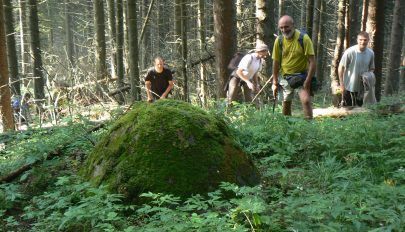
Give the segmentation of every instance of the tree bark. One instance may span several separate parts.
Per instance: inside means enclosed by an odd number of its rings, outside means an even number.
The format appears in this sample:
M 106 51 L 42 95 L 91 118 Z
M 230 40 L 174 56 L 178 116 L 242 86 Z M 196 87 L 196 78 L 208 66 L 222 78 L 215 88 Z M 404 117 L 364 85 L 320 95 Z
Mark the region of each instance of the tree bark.
M 29 73 L 29 68 L 30 58 L 28 54 L 29 52 L 29 40 L 28 35 L 29 37 L 26 15 L 26 1 L 24 0 L 19 0 L 19 15 L 20 37 L 20 43 L 21 65 L 21 77 L 23 80 L 24 86 L 27 86 L 28 82 L 25 78 L 26 78 L 28 73 Z
M 117 31 L 116 35 L 117 49 L 117 69 L 118 85 L 118 89 L 122 89 L 124 86 L 124 62 L 123 58 L 124 54 L 124 39 L 123 10 L 123 4 L 122 0 L 117 0 L 116 5 L 116 21 Z M 122 93 L 117 96 L 118 101 L 119 105 L 124 103 L 124 97 Z
M 181 45 L 182 63 L 181 61 L 182 78 L 184 81 L 183 85 L 184 101 L 189 102 L 189 92 L 188 87 L 189 83 L 188 79 L 186 65 L 187 67 L 187 61 L 188 47 L 187 42 L 188 44 L 187 37 L 187 29 L 188 31 L 187 22 L 187 4 L 186 6 L 187 0 L 182 0 L 181 5 Z
M 256 16 L 257 20 L 256 33 L 257 31 L 256 40 L 256 44 L 260 44 L 265 43 L 268 47 L 271 52 L 270 46 L 274 44 L 274 36 L 271 34 L 276 30 L 271 26 L 275 25 L 274 19 L 273 19 L 271 10 L 275 8 L 271 8 L 271 0 L 256 0 Z M 265 60 L 264 64 L 264 68 L 261 73 L 265 79 L 264 82 L 270 77 L 271 69 L 270 60 L 270 56 Z
M 33 53 L 32 56 L 34 63 L 33 69 L 34 83 L 34 94 L 35 100 L 39 105 L 40 110 L 41 108 L 41 104 L 45 97 L 44 90 L 44 86 L 45 82 L 43 76 L 43 70 L 40 41 L 39 27 L 38 23 L 38 19 L 37 0 L 29 0 L 30 8 L 30 24 L 31 48 Z
M 140 81 L 138 63 L 139 62 L 138 55 L 138 40 L 137 17 L 137 11 L 136 13 L 137 5 L 137 1 L 127 1 L 127 24 L 128 28 L 129 62 L 130 73 L 131 95 L 132 102 L 141 100 L 141 95 L 139 90 L 140 86 Z
M 318 87 L 320 90 L 323 86 L 324 78 L 324 68 L 325 64 L 324 55 L 324 45 L 326 41 L 326 36 L 325 29 L 327 20 L 326 19 L 326 1 L 324 0 L 320 0 L 320 8 L 319 33 L 319 40 L 317 44 L 317 48 L 316 63 L 317 63 L 316 68 L 316 72 L 315 76 L 316 76 L 319 83 L 318 82 Z
M 405 10 L 405 1 L 401 0 L 395 0 L 395 3 L 393 19 L 391 34 L 391 41 L 389 50 L 388 71 L 388 75 L 385 81 L 385 87 L 384 89 L 385 95 L 391 95 L 395 93 L 398 93 L 399 89 L 400 82 L 399 75 L 400 75 L 399 70 L 402 61 L 401 58 L 401 50 L 397 48 L 402 48 L 403 37 L 404 33 L 404 24 L 405 16 L 404 18 Z
M 105 24 L 104 9 L 103 0 L 94 0 L 93 5 L 94 3 L 94 19 L 96 35 L 96 68 L 97 90 L 97 94 L 102 100 L 104 97 L 104 95 L 107 91 L 106 81 L 107 79 L 106 54 L 106 49 L 105 28 Z
M 214 31 L 215 39 L 216 43 L 215 52 L 217 58 L 216 62 L 217 68 L 217 98 L 226 98 L 226 92 L 224 89 L 225 86 L 229 77 L 229 73 L 227 67 L 229 61 L 236 50 L 237 44 L 236 37 L 237 39 L 236 30 L 236 11 L 234 1 L 230 0 L 214 0 L 213 6 L 214 22 Z
M 368 14 L 369 0 L 363 0 L 362 14 L 361 25 L 361 31 L 366 31 L 367 27 Z
M 198 16 L 197 20 L 198 30 L 199 48 L 200 60 L 204 59 L 203 58 L 202 55 L 204 52 L 204 48 L 206 44 L 206 40 L 205 39 L 206 35 L 205 14 L 205 0 L 198 0 Z M 203 62 L 201 62 L 199 66 L 200 74 L 200 91 L 199 96 L 201 100 L 203 106 L 207 107 L 208 105 L 207 96 L 208 98 L 208 92 L 207 79 L 206 77 L 207 73 Z
M 108 22 L 109 32 L 110 46 L 111 66 L 111 76 L 114 80 L 116 78 L 117 68 L 117 63 L 116 65 L 117 59 L 117 55 L 116 34 L 116 20 L 115 1 L 113 0 L 107 0 Z
M 313 20 L 312 37 L 313 46 L 314 46 L 315 50 L 315 54 L 317 57 L 318 53 L 318 45 L 317 47 L 319 35 L 320 22 L 320 10 L 321 0 L 314 0 Z
M 314 0 L 307 0 L 306 17 L 306 29 L 307 33 L 311 39 L 312 36 L 313 20 L 314 3 Z
M 12 130 L 14 129 L 14 126 L 11 105 L 11 96 L 9 86 L 8 87 L 9 81 L 9 77 L 7 57 L 6 46 L 5 24 L 4 17 L 3 12 L 4 14 L 3 7 L 3 0 L 0 0 L 0 94 L 1 112 L 1 116 L 3 127 L 3 131 Z
M 367 31 L 370 35 L 370 46 L 373 50 L 375 54 L 375 69 L 374 71 L 376 78 L 375 92 L 377 101 L 380 101 L 381 96 L 382 73 L 383 59 L 384 37 L 385 12 L 385 0 L 370 0 L 368 10 Z
M 3 0 L 4 4 L 4 14 L 6 19 L 7 19 L 5 27 L 7 46 L 8 64 L 9 72 L 11 83 L 11 94 L 21 96 L 20 80 L 18 72 L 18 63 L 16 45 L 14 26 L 14 21 L 12 1 L 10 0 Z
M 332 101 L 334 106 L 336 106 L 340 103 L 340 98 L 337 93 L 337 90 L 340 89 L 338 74 L 338 68 L 341 57 L 343 53 L 344 31 L 345 6 L 345 0 L 339 0 L 338 7 L 337 33 L 336 45 L 335 46 L 334 56 L 332 61 L 331 70 L 331 81 Z

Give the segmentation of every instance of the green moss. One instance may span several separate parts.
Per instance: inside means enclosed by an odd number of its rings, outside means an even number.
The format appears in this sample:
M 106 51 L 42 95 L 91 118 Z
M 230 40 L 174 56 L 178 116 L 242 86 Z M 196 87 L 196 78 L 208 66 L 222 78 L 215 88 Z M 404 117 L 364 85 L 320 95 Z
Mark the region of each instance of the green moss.
M 148 191 L 170 193 L 182 196 L 186 196 L 195 193 L 203 193 L 214 190 L 222 180 L 239 184 L 250 185 L 258 183 L 258 174 L 246 155 L 233 141 L 228 128 L 223 120 L 185 102 L 170 100 L 162 100 L 152 104 L 146 103 L 137 103 L 131 111 L 117 121 L 107 135 L 99 142 L 94 151 L 88 158 L 82 171 L 86 177 L 96 184 L 107 184 L 111 190 L 124 194 L 131 199 L 135 199 L 140 193 Z

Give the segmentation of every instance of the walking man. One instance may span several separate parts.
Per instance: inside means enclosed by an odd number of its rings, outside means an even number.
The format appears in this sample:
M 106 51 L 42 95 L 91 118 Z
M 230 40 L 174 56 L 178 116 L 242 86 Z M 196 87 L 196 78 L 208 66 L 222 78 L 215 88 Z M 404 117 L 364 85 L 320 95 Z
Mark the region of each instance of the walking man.
M 298 89 L 304 115 L 306 119 L 312 119 L 313 115 L 311 99 L 311 82 L 316 69 L 314 50 L 312 42 L 308 35 L 295 29 L 293 18 L 287 15 L 283 15 L 279 20 L 278 25 L 282 35 L 278 37 L 274 43 L 272 56 L 273 60 L 273 92 L 276 96 L 280 86 L 283 91 L 282 111 L 284 115 L 291 115 L 291 108 L 294 95 L 294 90 Z M 279 72 L 281 73 L 281 77 L 279 79 Z
M 369 47 L 368 49 L 369 36 L 367 32 L 360 32 L 357 36 L 357 44 L 347 49 L 344 53 L 341 59 L 338 70 L 340 85 L 342 96 L 342 100 L 343 106 L 363 106 L 363 95 L 364 89 L 362 76 L 368 73 L 370 76 L 375 78 L 373 72 L 375 67 L 374 64 L 374 53 Z M 366 82 L 372 84 L 371 88 L 375 88 L 374 87 L 375 80 L 371 81 Z
M 269 53 L 267 45 L 263 44 L 257 44 L 254 51 L 256 52 L 246 54 L 241 60 L 236 70 L 231 74 L 231 78 L 229 83 L 228 102 L 230 104 L 237 99 L 240 90 L 242 86 L 245 99 L 245 102 L 252 102 L 252 93 L 259 90 L 258 72 L 262 69 L 262 59 L 265 59 Z

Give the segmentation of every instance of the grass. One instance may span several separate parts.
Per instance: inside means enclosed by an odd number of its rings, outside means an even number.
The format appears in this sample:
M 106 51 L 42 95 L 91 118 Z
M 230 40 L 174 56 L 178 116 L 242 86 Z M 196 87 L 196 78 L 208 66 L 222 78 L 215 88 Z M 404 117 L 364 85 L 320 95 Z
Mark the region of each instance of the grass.
M 41 158 L 60 145 L 64 144 L 61 154 L 53 159 L 43 162 L 11 183 L 0 184 L 0 230 L 9 231 L 216 231 L 401 231 L 405 226 L 405 114 L 380 115 L 374 112 L 339 118 L 319 118 L 309 122 L 299 117 L 283 117 L 278 109 L 274 115 L 270 106 L 259 110 L 247 105 L 237 105 L 230 112 L 221 107 L 211 110 L 226 119 L 237 141 L 252 158 L 262 174 L 262 183 L 255 187 L 241 187 L 224 182 L 217 190 L 206 195 L 195 195 L 184 201 L 176 196 L 157 193 L 144 193 L 142 197 L 150 200 L 147 205 L 123 205 L 122 196 L 107 192 L 103 186 L 97 187 L 88 184 L 75 174 L 83 159 L 92 149 L 91 141 L 97 141 L 103 131 L 87 134 L 81 127 L 90 125 L 72 123 L 66 127 L 55 127 L 51 129 L 37 129 L 1 137 L 3 141 L 7 141 L 6 146 L 0 153 L 0 176 L 24 164 Z M 384 99 L 383 104 L 402 101 L 403 97 L 393 99 Z M 296 107 L 294 115 L 299 115 L 300 109 Z

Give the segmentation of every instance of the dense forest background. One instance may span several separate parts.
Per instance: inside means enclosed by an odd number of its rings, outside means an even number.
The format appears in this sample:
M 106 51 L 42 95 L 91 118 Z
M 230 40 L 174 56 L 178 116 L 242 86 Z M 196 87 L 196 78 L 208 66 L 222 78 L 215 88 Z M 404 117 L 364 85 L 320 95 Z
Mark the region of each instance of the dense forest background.
M 402 231 L 405 226 L 405 93 L 405 73 L 401 61 L 405 55 L 405 0 L 255 0 L 145 0 L 139 1 L 103 0 L 0 0 L 0 92 L 1 96 L 0 161 L 0 231 L 180 231 L 388 231 Z M 175 132 L 164 142 L 192 147 L 196 139 L 184 139 L 185 120 L 189 118 L 201 119 L 190 112 L 197 111 L 221 121 L 221 129 L 226 129 L 234 144 L 240 147 L 259 172 L 261 184 L 254 186 L 241 186 L 223 182 L 211 192 L 182 197 L 167 193 L 144 192 L 134 198 L 138 201 L 130 202 L 123 194 L 112 191 L 104 184 L 96 185 L 82 175 L 92 154 L 99 155 L 96 148 L 106 138 L 121 138 L 110 133 L 127 115 L 139 112 L 136 107 L 148 110 L 159 105 L 174 106 L 166 109 L 180 112 L 185 118 L 160 110 L 157 118 L 143 112 L 147 135 L 161 141 L 162 128 L 172 121 Z M 332 110 L 332 114 L 309 121 L 298 115 L 298 103 L 292 117 L 283 116 L 279 105 L 268 87 L 259 97 L 259 107 L 248 104 L 236 104 L 231 108 L 226 106 L 224 86 L 229 75 L 228 62 L 237 50 L 248 51 L 260 41 L 272 46 L 278 33 L 277 24 L 279 16 L 285 14 L 294 16 L 296 28 L 303 29 L 311 36 L 316 49 L 317 66 L 316 75 L 321 85 L 312 102 L 317 110 Z M 337 69 L 343 50 L 354 44 L 357 32 L 366 30 L 371 34 L 370 46 L 375 52 L 378 103 L 367 108 L 346 109 L 333 107 L 339 99 Z M 144 74 L 159 54 L 175 73 L 175 87 L 171 99 L 150 104 L 145 102 Z M 262 86 L 269 79 L 271 71 L 270 58 L 260 76 Z M 215 150 L 212 146 L 205 146 L 198 154 L 208 158 L 206 149 Z M 200 127 L 212 127 L 200 122 L 192 124 L 200 132 Z M 179 110 L 177 105 L 186 105 L 194 110 Z M 190 175 L 188 180 L 196 184 L 195 175 Z M 217 138 L 216 131 L 204 137 Z M 171 165 L 162 165 L 161 170 L 170 169 Z M 139 139 L 143 146 L 147 140 Z M 152 124 L 160 129 L 150 129 Z
M 2 111 L 4 128 L 13 128 L 11 117 L 10 102 L 15 98 L 22 98 L 29 93 L 30 100 L 44 116 L 56 120 L 58 114 L 71 114 L 81 106 L 111 102 L 125 104 L 144 99 L 143 77 L 155 56 L 162 56 L 171 69 L 175 70 L 175 87 L 172 97 L 206 106 L 212 101 L 225 97 L 224 86 L 229 74 L 226 66 L 236 50 L 251 50 L 259 39 L 271 47 L 278 32 L 277 22 L 280 15 L 288 14 L 294 17 L 296 27 L 305 30 L 311 36 L 316 50 L 317 66 L 316 76 L 320 82 L 320 89 L 329 96 L 335 95 L 338 84 L 337 68 L 341 55 L 346 48 L 356 43 L 355 37 L 359 31 L 365 30 L 371 33 L 371 46 L 376 55 L 377 97 L 395 94 L 405 88 L 404 74 L 399 72 L 401 58 L 404 54 L 404 2 L 399 0 L 384 1 L 380 0 L 308 0 L 304 1 L 288 0 L 279 1 L 263 0 L 250 1 L 240 0 L 197 0 L 193 1 L 177 0 L 168 1 L 158 0 L 129 1 L 115 0 L 88 0 L 42 1 L 2 0 L 4 17 L 0 17 L 6 29 L 0 39 L 2 46 L 0 50 L 1 59 Z M 269 78 L 272 66 L 268 64 L 262 75 L 262 84 Z M 265 103 L 271 100 L 271 93 L 265 93 L 260 100 Z

